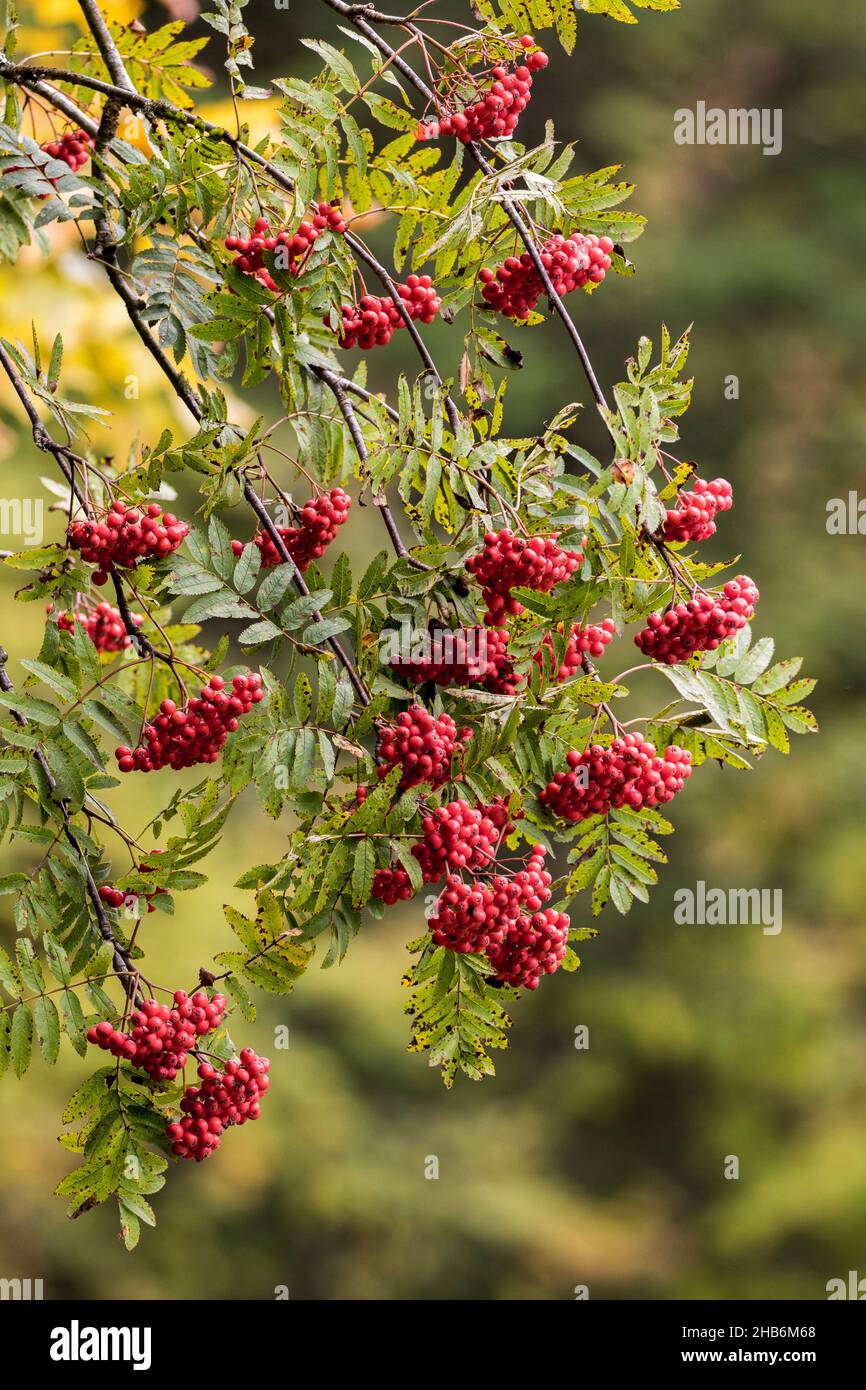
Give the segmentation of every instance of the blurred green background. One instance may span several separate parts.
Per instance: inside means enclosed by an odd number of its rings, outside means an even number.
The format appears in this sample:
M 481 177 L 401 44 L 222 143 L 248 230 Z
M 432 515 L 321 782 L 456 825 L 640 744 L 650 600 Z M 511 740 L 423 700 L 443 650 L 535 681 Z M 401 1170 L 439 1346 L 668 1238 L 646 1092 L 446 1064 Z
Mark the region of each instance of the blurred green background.
M 602 382 L 617 381 L 639 335 L 694 325 L 695 405 L 684 423 L 683 455 L 733 482 L 736 503 L 710 547 L 718 557 L 738 554 L 763 593 L 756 630 L 776 635 L 778 655 L 805 654 L 823 736 L 797 740 L 789 760 L 770 754 L 751 775 L 703 767 L 672 810 L 679 829 L 652 901 L 623 920 L 608 908 L 578 975 L 558 974 L 516 1008 L 511 1051 L 499 1056 L 497 1078 L 445 1091 L 422 1059 L 405 1053 L 404 942 L 419 931 L 419 907 L 396 908 L 362 935 L 339 970 L 311 970 L 289 1002 L 265 1000 L 243 1039 L 272 1057 L 274 1082 L 262 1122 L 230 1138 L 213 1162 L 178 1166 L 156 1201 L 159 1223 L 131 1256 L 118 1243 L 113 1208 L 69 1222 L 51 1189 L 70 1164 L 55 1138 L 62 1104 L 86 1068 L 73 1054 L 0 1087 L 0 1276 L 44 1278 L 47 1296 L 259 1299 L 286 1285 L 294 1299 L 568 1299 L 584 1284 L 593 1298 L 824 1298 L 827 1280 L 866 1267 L 864 820 L 863 695 L 863 537 L 826 534 L 826 502 L 859 487 L 866 427 L 863 154 L 865 32 L 859 0 L 687 0 L 679 14 L 642 14 L 635 27 L 584 16 L 571 60 L 554 45 L 522 133 L 538 137 L 549 111 L 587 169 L 621 161 L 651 224 L 631 251 L 639 273 L 574 306 Z M 138 431 L 149 439 L 181 420 L 75 238 L 59 236 L 51 264 L 30 253 L 0 273 L 3 334 L 65 332 L 71 389 L 118 412 L 98 444 L 122 454 Z M 240 866 L 261 860 L 285 835 L 251 806 L 237 810 L 208 885 L 146 925 L 156 979 L 183 979 L 229 941 L 220 907 Z M 587 402 L 583 442 L 603 447 L 579 368 L 555 322 L 520 334 L 528 365 L 510 384 L 510 426 L 531 432 L 566 399 Z M 673 142 L 674 111 L 702 99 L 710 105 L 783 108 L 784 149 L 773 159 L 754 147 L 680 147 Z M 784 890 L 783 931 L 765 937 L 758 926 L 675 926 L 672 894 L 696 883 Z M 287 13 L 256 2 L 246 13 L 258 38 L 259 74 L 310 68 L 300 35 L 336 33 L 332 16 L 311 0 L 295 0 Z M 0 387 L 0 495 L 18 496 L 22 476 L 46 473 Z M 37 650 L 42 612 L 12 602 L 16 575 L 1 575 L 0 638 L 16 658 Z M 24 51 L 67 47 L 73 0 L 44 0 L 25 11 Z M 161 778 L 120 788 L 114 801 L 130 826 L 145 824 L 163 790 Z M 411 363 L 397 340 L 369 364 L 378 388 Z M 352 559 L 380 547 L 369 513 L 353 512 Z M 440 362 L 453 361 L 458 330 L 439 324 L 429 337 Z M 130 407 L 120 389 L 127 371 L 141 375 L 142 400 Z M 290 1049 L 274 1051 L 273 1027 L 288 1024 Z M 7 899 L 1 899 L 0 940 L 12 939 Z M 622 647 L 605 660 L 611 673 L 631 663 Z M 740 1179 L 724 1179 L 726 1155 L 739 1157 Z M 149 28 L 166 17 L 157 4 L 142 12 Z M 574 1048 L 577 1026 L 589 1028 L 589 1050 Z M 725 378 L 737 375 L 739 399 L 725 399 Z M 121 18 L 136 12 L 133 3 L 108 7 Z

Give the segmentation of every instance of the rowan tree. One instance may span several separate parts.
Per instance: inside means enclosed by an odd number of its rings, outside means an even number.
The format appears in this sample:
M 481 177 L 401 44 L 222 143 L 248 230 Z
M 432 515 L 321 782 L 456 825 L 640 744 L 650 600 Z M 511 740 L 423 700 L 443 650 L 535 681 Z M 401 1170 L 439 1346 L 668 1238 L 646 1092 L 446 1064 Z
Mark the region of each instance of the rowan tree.
M 99 456 L 86 432 L 100 405 L 63 394 L 63 341 L 37 322 L 31 344 L 0 339 L 0 362 L 39 447 L 55 467 L 67 520 L 64 540 L 6 557 L 45 628 L 38 660 L 21 659 L 14 684 L 0 650 L 0 827 L 29 863 L 0 882 L 14 900 L 15 950 L 0 953 L 0 1068 L 26 1073 L 34 1038 L 50 1063 L 66 1037 L 87 1072 L 64 1112 L 64 1144 L 81 1162 L 58 1186 L 73 1215 L 116 1196 L 125 1243 L 133 1247 L 172 1157 L 208 1159 L 232 1128 L 259 1117 L 270 1064 L 253 1050 L 256 990 L 286 996 L 315 958 L 333 965 L 398 902 L 412 901 L 418 922 L 406 975 L 412 1047 L 452 1079 L 490 1075 L 516 1003 L 559 968 L 572 972 L 608 901 L 621 913 L 648 899 L 672 824 L 663 811 L 692 776 L 739 769 L 815 726 L 796 658 L 773 662 L 773 639 L 751 633 L 759 589 L 734 561 L 708 562 L 700 546 L 729 525 L 733 490 L 680 457 L 680 420 L 689 406 L 688 335 L 643 337 L 608 396 L 594 372 L 582 332 L 603 309 L 606 279 L 635 272 L 626 250 L 645 227 L 614 167 L 587 171 L 549 123 L 540 145 L 520 141 L 527 102 L 543 109 L 548 37 L 571 59 L 578 23 L 569 0 L 479 0 L 464 24 L 440 19 L 428 3 L 406 18 L 335 0 L 343 46 L 308 40 L 322 71 L 256 87 L 243 0 L 218 0 L 205 19 L 220 46 L 237 118 L 227 129 L 198 114 L 193 99 L 209 84 L 182 24 L 120 27 L 92 0 L 79 0 L 88 30 L 61 67 L 19 54 L 10 14 L 0 66 L 6 101 L 0 136 L 0 254 L 12 261 L 31 242 L 52 256 L 52 225 L 72 221 L 190 420 L 187 430 L 144 439 L 126 458 Z M 148 918 L 197 888 L 238 804 L 285 827 L 282 857 L 242 868 L 225 913 L 233 944 L 208 930 L 198 979 L 154 981 L 147 970 Z M 532 326 L 554 316 L 609 437 L 602 459 L 580 446 L 580 403 L 543 402 L 531 438 L 504 433 L 507 388 L 532 345 Z M 161 813 L 142 831 L 122 827 L 112 809 L 112 789 L 147 774 L 160 778 Z M 394 375 L 388 393 L 368 389 L 366 353 L 385 354 L 395 332 L 418 354 L 417 376 Z M 381 527 L 382 547 L 356 575 L 340 543 L 362 505 Z M 272 380 L 283 414 L 241 426 L 231 416 L 238 394 Z M 252 102 L 279 95 L 280 132 L 253 144 L 246 125 Z M 639 670 L 659 677 L 659 703 L 634 714 L 628 681 Z M 384 262 L 360 233 L 372 210 L 394 235 Z M 448 324 L 449 360 L 434 361 L 425 332 L 435 318 Z M 590 0 L 582 10 L 633 21 L 625 0 Z M 34 107 L 50 113 L 55 135 L 39 144 L 29 133 Z M 676 0 L 632 0 L 636 8 L 674 9 Z M 290 425 L 292 452 L 274 440 Z

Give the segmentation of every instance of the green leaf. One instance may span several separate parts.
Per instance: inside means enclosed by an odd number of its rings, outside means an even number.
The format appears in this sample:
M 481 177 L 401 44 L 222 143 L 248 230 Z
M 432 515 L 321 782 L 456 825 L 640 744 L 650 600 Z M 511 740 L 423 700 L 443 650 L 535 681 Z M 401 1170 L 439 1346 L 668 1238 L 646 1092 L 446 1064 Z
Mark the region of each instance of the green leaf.
M 34 1003 L 34 1015 L 36 1031 L 44 1060 L 52 1065 L 58 1058 L 60 1042 L 60 1018 L 53 999 L 43 995 Z
M 352 902 L 354 907 L 362 907 L 368 900 L 372 886 L 375 870 L 375 852 L 372 842 L 365 838 L 358 842 L 355 852 L 352 874 Z
M 33 1029 L 33 1016 L 27 1003 L 21 1003 L 13 1012 L 11 1031 L 10 1052 L 13 1068 L 17 1077 L 23 1076 L 29 1065 L 32 1051 Z

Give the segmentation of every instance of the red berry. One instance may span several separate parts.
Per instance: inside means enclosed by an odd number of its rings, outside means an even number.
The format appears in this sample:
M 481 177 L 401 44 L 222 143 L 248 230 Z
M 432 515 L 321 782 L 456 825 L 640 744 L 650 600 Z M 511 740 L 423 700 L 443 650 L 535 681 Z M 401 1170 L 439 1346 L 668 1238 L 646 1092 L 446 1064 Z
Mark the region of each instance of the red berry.
M 701 541 L 713 535 L 716 529 L 715 518 L 717 512 L 730 510 L 732 503 L 732 487 L 726 480 L 720 478 L 710 481 L 695 477 L 692 492 L 679 493 L 677 508 L 668 510 L 663 534 L 666 541 L 674 542 L 687 541 Z
M 313 561 L 319 559 L 336 537 L 340 526 L 346 522 L 352 499 L 341 487 L 335 486 L 330 492 L 310 501 L 300 511 L 300 526 L 277 528 L 289 553 L 299 570 L 305 571 Z M 284 563 L 283 558 L 268 533 L 259 531 L 253 539 L 260 551 L 262 567 L 269 568 Z M 238 556 L 243 548 L 243 542 L 232 541 L 233 552 Z
M 548 238 L 540 247 L 540 258 L 555 290 L 560 296 L 586 285 L 603 281 L 611 264 L 612 241 L 608 238 L 573 231 L 567 238 L 557 233 Z M 479 272 L 482 296 L 491 309 L 508 317 L 526 319 L 546 292 L 543 281 L 528 252 L 524 251 L 520 257 L 509 257 L 493 271 L 486 267 Z
M 480 583 L 487 608 L 485 622 L 492 627 L 503 626 L 507 616 L 521 613 L 524 607 L 510 595 L 513 588 L 525 587 L 547 593 L 558 583 L 568 578 L 581 567 L 582 551 L 564 551 L 557 545 L 555 537 L 519 537 L 506 528 L 496 533 L 486 533 L 483 550 L 466 560 L 466 567 Z
M 223 692 L 223 679 L 215 675 L 202 689 L 200 696 L 191 700 L 179 711 L 172 700 L 164 700 L 156 717 L 144 730 L 144 741 L 133 750 L 120 746 L 115 753 L 120 771 L 140 770 L 147 772 L 169 766 L 176 770 L 198 764 L 215 762 L 229 734 L 237 728 L 237 715 L 248 713 L 263 697 L 261 675 L 255 674 L 234 677 L 231 699 Z
M 677 604 L 664 611 L 650 614 L 645 628 L 635 635 L 635 643 L 644 654 L 659 662 L 670 665 L 686 661 L 695 652 L 716 650 L 721 643 L 743 628 L 753 615 L 760 592 L 748 576 L 739 576 L 736 580 L 728 581 L 720 594 L 700 593 L 686 603 Z
M 573 751 L 567 755 L 568 770 L 557 774 L 539 796 L 540 803 L 558 817 L 573 822 L 625 806 L 638 809 L 642 806 L 653 807 L 671 800 L 691 774 L 690 753 L 672 744 L 662 757 L 657 756 L 654 745 L 633 734 L 614 739 L 608 747 L 593 744 L 583 752 Z

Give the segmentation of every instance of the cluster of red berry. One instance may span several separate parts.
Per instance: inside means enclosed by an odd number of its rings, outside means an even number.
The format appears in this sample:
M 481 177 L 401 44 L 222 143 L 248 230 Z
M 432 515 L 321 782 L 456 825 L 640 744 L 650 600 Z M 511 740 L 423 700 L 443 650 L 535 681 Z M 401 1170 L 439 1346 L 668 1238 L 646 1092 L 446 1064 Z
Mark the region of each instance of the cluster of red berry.
M 294 234 L 284 229 L 272 235 L 268 219 L 261 217 L 255 221 L 252 234 L 248 237 L 228 236 L 225 240 L 225 249 L 238 252 L 232 263 L 237 269 L 256 278 L 268 289 L 277 294 L 282 293 L 264 262 L 264 252 L 274 253 L 277 266 L 294 276 L 298 275 L 315 241 L 327 230 L 340 235 L 346 230 L 346 224 L 339 208 L 321 201 L 312 216 L 302 221 Z
M 599 625 L 582 626 L 576 623 L 572 627 L 562 664 L 558 666 L 551 635 L 547 635 L 542 646 L 534 655 L 535 662 L 544 669 L 546 665 L 549 672 L 557 682 L 568 680 L 581 669 L 583 656 L 588 655 L 597 659 L 603 655 L 605 648 L 615 635 L 615 623 L 613 619 L 606 619 Z
M 384 777 L 393 766 L 402 765 L 401 790 L 426 781 L 436 788 L 451 779 L 451 758 L 472 736 L 472 730 L 464 727 L 459 733 L 452 718 L 444 713 L 436 718 L 421 706 L 413 705 L 406 711 L 400 713 L 393 724 L 381 723 L 379 727 L 376 753 L 380 777 Z
M 143 557 L 160 559 L 175 551 L 189 533 L 189 524 L 178 520 L 172 513 L 163 513 L 162 507 L 156 503 L 150 504 L 142 511 L 116 500 L 102 519 L 77 521 L 70 527 L 68 535 L 70 545 L 81 553 L 82 559 L 97 566 L 92 580 L 97 586 L 105 583 L 110 572 L 117 568 L 132 569 Z
M 198 764 L 215 762 L 229 734 L 236 730 L 238 717 L 249 712 L 263 697 L 261 675 L 234 676 L 231 691 L 225 691 L 223 677 L 214 674 L 202 689 L 200 697 L 192 699 L 180 710 L 172 699 L 161 701 L 159 716 L 144 728 L 144 741 L 134 749 L 124 746 L 118 747 L 115 754 L 121 773 L 136 770 L 148 772 L 169 766 L 177 770 Z
M 525 868 L 509 878 L 499 873 L 487 883 L 476 881 L 466 883 L 456 874 L 449 875 L 430 924 L 433 943 L 461 953 L 486 953 L 498 980 L 519 987 L 536 989 L 542 975 L 556 971 L 565 954 L 569 925 L 568 916 L 543 907 L 550 897 L 551 874 L 544 869 L 545 850 L 536 845 Z
M 720 478 L 708 481 L 695 476 L 692 492 L 681 493 L 676 508 L 667 511 L 663 534 L 664 540 L 672 542 L 697 542 L 707 539 L 716 532 L 715 517 L 718 512 L 730 510 L 732 503 L 732 489 L 730 483 Z
M 424 816 L 422 823 L 423 839 L 411 849 L 418 862 L 425 883 L 438 881 L 448 869 L 465 869 L 472 870 L 489 868 L 495 857 L 498 844 L 513 829 L 505 800 L 497 797 L 491 804 L 474 807 L 463 800 L 452 801 Z M 371 895 L 390 905 L 413 896 L 410 876 L 402 865 L 376 871 Z
M 653 807 L 671 800 L 682 788 L 686 779 L 691 775 L 691 754 L 676 745 L 669 746 L 662 757 L 657 756 L 655 746 L 632 733 L 613 740 L 609 747 L 594 744 L 583 752 L 571 751 L 567 756 L 568 772 L 558 772 L 539 796 L 540 803 L 561 818 L 574 822 L 621 807 Z
M 187 1055 L 196 1045 L 197 1039 L 220 1027 L 226 1004 L 226 996 L 215 993 L 210 1001 L 202 991 L 190 997 L 183 991 L 177 990 L 173 996 L 174 1008 L 161 1004 L 156 999 L 148 999 L 131 1016 L 132 1029 L 128 1034 L 122 1033 L 105 1020 L 92 1027 L 87 1032 L 88 1041 L 146 1071 L 157 1082 L 172 1081 L 186 1063 Z
M 491 945 L 487 953 L 498 980 L 505 984 L 532 990 L 537 988 L 543 975 L 555 973 L 566 954 L 570 921 L 568 915 L 547 907 L 530 915 L 520 914 L 517 919 L 508 924 L 503 940 Z
M 466 567 L 481 585 L 483 598 L 487 608 L 484 622 L 493 627 L 502 627 L 508 614 L 516 615 L 524 611 L 522 605 L 510 595 L 513 588 L 522 586 L 547 593 L 558 583 L 575 573 L 581 566 L 582 551 L 565 551 L 556 544 L 556 538 L 536 536 L 526 539 L 504 529 L 497 533 L 489 532 L 484 537 L 483 550 L 466 560 Z
M 269 1086 L 269 1059 L 260 1057 L 251 1049 L 245 1047 L 237 1058 L 230 1059 L 222 1072 L 208 1062 L 202 1062 L 197 1069 L 201 1085 L 188 1087 L 181 1103 L 183 1119 L 167 1124 L 166 1134 L 175 1156 L 202 1161 L 220 1147 L 222 1133 L 227 1127 L 238 1126 L 259 1118 L 261 1100 Z
M 507 660 L 508 635 L 503 629 L 478 627 L 455 629 L 436 629 L 429 637 L 430 655 L 403 661 L 392 661 L 389 666 L 395 675 L 414 684 L 433 682 L 444 687 L 483 684 L 489 679 L 498 679 L 502 666 Z
M 91 610 L 59 611 L 57 618 L 58 627 L 62 630 L 73 632 L 77 623 L 84 629 L 99 652 L 114 653 L 128 649 L 131 644 L 131 639 L 125 628 L 120 612 L 106 602 L 100 602 Z M 136 627 L 140 629 L 144 620 L 142 616 L 137 614 L 132 616 Z M 52 612 L 53 604 L 47 611 Z
M 715 650 L 725 640 L 744 627 L 753 615 L 760 593 L 751 579 L 741 575 L 725 584 L 721 594 L 701 594 L 685 603 L 649 615 L 646 627 L 635 635 L 635 643 L 644 654 L 661 663 L 671 665 L 686 661 L 695 652 Z
M 485 139 L 510 136 L 516 127 L 520 114 L 530 99 L 532 84 L 532 73 L 547 67 L 548 57 L 540 48 L 535 49 L 535 39 L 527 35 L 518 40 L 522 48 L 535 50 L 526 55 L 525 64 L 518 65 L 513 72 L 503 65 L 497 65 L 492 70 L 493 82 L 489 89 L 478 96 L 478 100 L 456 112 L 440 114 L 438 121 L 419 122 L 415 137 L 421 141 L 435 138 L 440 135 L 453 135 L 464 144 Z
M 296 527 L 277 527 L 278 531 L 297 568 L 303 572 L 314 560 L 320 558 L 336 537 L 340 526 L 346 522 L 352 499 L 341 487 L 335 486 L 330 492 L 307 502 L 300 511 L 300 524 Z M 253 538 L 261 554 L 262 568 L 269 568 L 284 563 L 283 559 L 268 532 L 260 532 Z M 244 547 L 240 540 L 232 540 L 232 552 L 239 557 Z
M 346 349 L 358 347 L 366 351 L 376 346 L 386 346 L 396 329 L 405 326 L 403 317 L 391 296 L 379 296 L 366 294 L 355 304 L 341 306 L 341 323 L 338 330 L 339 346 Z M 433 286 L 431 276 L 410 274 L 405 284 L 395 286 L 411 320 L 430 324 L 438 314 L 441 302 Z
M 151 893 L 144 895 L 125 893 L 121 890 L 109 885 L 99 887 L 99 895 L 109 908 L 118 909 L 129 900 L 143 897 L 148 914 L 156 910 L 152 900 L 156 896 L 163 895 L 168 891 L 162 888 L 157 888 Z M 140 873 L 147 873 L 155 871 L 152 866 L 139 864 L 137 868 Z M 160 855 L 161 850 L 156 849 L 150 852 Z
M 77 172 L 89 159 L 95 141 L 82 129 L 64 132 L 61 137 L 43 144 L 40 149 L 53 158 L 65 162 L 73 172 Z
M 109 886 L 104 886 L 99 888 L 99 895 L 108 907 L 115 909 L 122 907 L 126 902 L 140 897 L 141 895 L 126 893 L 119 889 Z M 159 894 L 164 894 L 166 890 L 162 889 L 157 889 L 151 894 L 144 895 L 144 902 L 148 913 L 153 913 L 156 909 L 152 901 L 153 897 Z
M 595 284 L 603 281 L 610 266 L 613 243 L 610 238 L 574 232 L 567 238 L 558 233 L 545 240 L 540 250 L 540 259 L 557 294 L 563 295 L 590 283 Z M 519 257 L 510 256 L 494 270 L 484 266 L 479 273 L 482 296 L 491 309 L 510 318 L 525 319 L 535 308 L 538 301 L 546 292 L 542 279 L 528 252 L 524 251 Z

